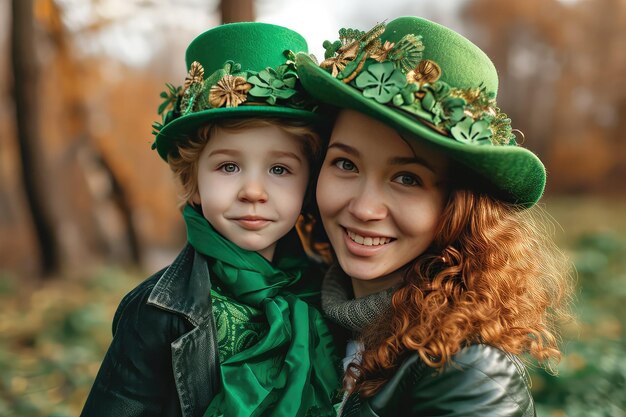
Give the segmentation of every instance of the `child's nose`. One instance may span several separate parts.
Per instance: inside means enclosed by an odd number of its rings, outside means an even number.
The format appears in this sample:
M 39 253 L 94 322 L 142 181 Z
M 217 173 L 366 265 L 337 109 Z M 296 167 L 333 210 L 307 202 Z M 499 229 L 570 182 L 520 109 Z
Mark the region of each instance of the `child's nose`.
M 264 186 L 260 181 L 251 180 L 244 183 L 238 195 L 239 200 L 244 202 L 257 203 L 263 203 L 267 201 L 268 197 L 267 193 Z

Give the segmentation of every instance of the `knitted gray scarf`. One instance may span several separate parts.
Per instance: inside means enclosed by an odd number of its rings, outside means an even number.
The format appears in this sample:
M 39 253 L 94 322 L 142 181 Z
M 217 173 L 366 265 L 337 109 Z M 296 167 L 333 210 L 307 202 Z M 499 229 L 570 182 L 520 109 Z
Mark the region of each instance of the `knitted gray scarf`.
M 362 329 L 370 325 L 383 315 L 388 312 L 391 306 L 391 300 L 392 294 L 395 288 L 391 288 L 360 298 L 354 298 L 351 281 L 338 264 L 333 264 L 326 273 L 322 286 L 321 298 L 322 308 L 325 314 L 332 320 L 338 324 L 357 333 L 361 333 Z

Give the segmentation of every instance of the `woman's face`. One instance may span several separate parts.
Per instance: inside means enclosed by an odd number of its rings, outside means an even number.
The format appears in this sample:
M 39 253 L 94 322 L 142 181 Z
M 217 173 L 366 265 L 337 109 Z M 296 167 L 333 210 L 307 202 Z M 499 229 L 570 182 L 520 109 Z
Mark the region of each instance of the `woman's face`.
M 395 130 L 376 120 L 355 111 L 343 110 L 334 126 L 327 154 L 320 173 L 317 189 L 317 199 L 323 223 L 342 269 L 355 280 L 367 285 L 365 281 L 387 278 L 424 252 L 434 239 L 447 194 L 444 180 L 448 165 L 446 157 L 422 144 L 416 143 L 413 150 Z M 389 287 L 397 282 L 398 278 L 389 282 Z

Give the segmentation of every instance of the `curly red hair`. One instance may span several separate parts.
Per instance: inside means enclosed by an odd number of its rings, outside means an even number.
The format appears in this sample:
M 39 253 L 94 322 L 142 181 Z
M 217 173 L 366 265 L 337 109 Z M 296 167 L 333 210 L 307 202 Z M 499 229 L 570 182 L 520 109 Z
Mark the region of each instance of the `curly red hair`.
M 354 387 L 364 398 L 373 395 L 391 376 L 406 352 L 416 351 L 424 362 L 434 368 L 442 368 L 464 345 L 484 343 L 514 354 L 528 353 L 550 369 L 551 362 L 560 360 L 557 323 L 570 317 L 567 311 L 572 292 L 569 264 L 545 231 L 546 223 L 536 209 L 524 210 L 470 190 L 453 190 L 442 216 L 438 232 L 430 249 L 416 260 L 406 276 L 404 285 L 393 294 L 391 311 L 384 319 L 365 330 L 362 336 L 366 345 L 361 364 L 351 364 L 347 373 L 357 381 Z

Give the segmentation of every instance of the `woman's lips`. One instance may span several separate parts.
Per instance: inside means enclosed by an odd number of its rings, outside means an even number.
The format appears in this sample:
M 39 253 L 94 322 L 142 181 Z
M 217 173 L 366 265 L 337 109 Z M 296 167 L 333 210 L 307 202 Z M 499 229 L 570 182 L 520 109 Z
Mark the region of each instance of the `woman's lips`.
M 390 245 L 395 239 L 383 236 L 365 236 L 361 234 L 344 228 L 344 241 L 347 249 L 352 255 L 363 257 L 373 256 L 378 254 L 383 251 L 387 250 Z
M 383 245 L 389 243 L 392 239 L 387 237 L 381 236 L 365 236 L 353 231 L 347 230 L 346 231 L 351 240 L 352 240 L 359 244 L 366 246 L 376 246 Z

